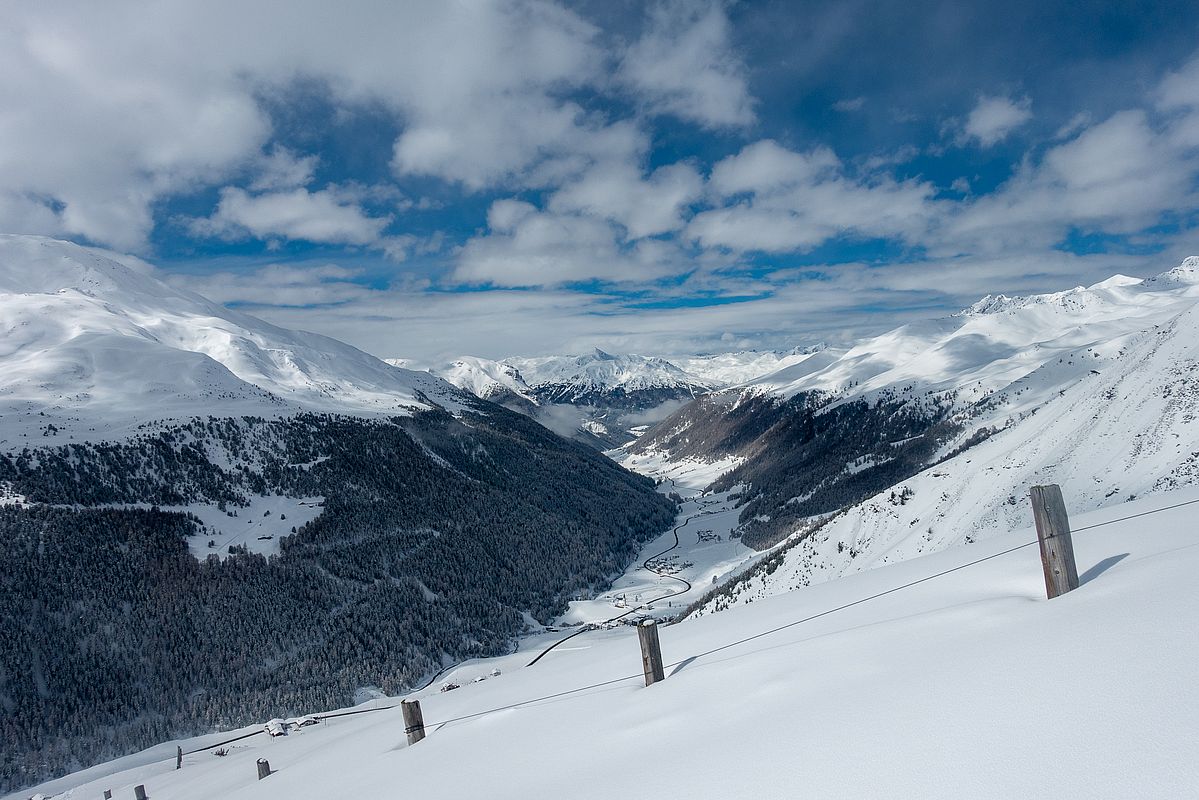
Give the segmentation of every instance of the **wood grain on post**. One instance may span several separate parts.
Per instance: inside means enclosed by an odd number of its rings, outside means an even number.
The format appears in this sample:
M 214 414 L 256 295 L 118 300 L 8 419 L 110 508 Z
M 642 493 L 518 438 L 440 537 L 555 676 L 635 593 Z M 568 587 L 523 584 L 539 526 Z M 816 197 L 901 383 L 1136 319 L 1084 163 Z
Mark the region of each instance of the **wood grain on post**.
M 264 758 L 259 758 L 256 763 L 258 780 L 261 780 L 270 775 L 271 771 L 268 760 Z
M 402 700 L 401 707 L 408 744 L 412 745 L 422 740 L 425 736 L 424 722 L 419 700 Z
M 1047 595 L 1051 599 L 1077 588 L 1079 581 L 1073 549 L 1068 517 L 1060 487 L 1055 484 L 1044 486 L 1031 487 L 1030 495 L 1039 542 Z
M 646 687 L 665 679 L 656 621 L 652 619 L 645 619 L 637 627 L 642 657 L 645 681 Z

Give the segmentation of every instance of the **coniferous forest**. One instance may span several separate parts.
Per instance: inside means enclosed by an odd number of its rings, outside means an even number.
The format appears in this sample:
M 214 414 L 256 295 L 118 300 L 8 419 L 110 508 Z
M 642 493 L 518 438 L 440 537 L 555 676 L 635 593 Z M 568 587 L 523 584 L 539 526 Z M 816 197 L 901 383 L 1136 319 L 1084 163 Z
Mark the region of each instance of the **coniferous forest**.
M 678 458 L 690 455 L 712 457 L 734 455 L 744 457 L 745 462 L 721 476 L 711 487 L 718 492 L 738 487 L 739 531 L 744 544 L 760 549 L 771 547 L 818 515 L 830 514 L 891 487 L 927 467 L 939 448 L 961 429 L 961 420 L 988 402 L 966 410 L 955 409 L 953 392 L 910 394 L 884 392 L 872 400 L 839 401 L 836 395 L 820 392 L 804 392 L 784 401 L 773 397 L 715 393 L 700 398 L 651 429 L 628 449 L 638 453 L 660 448 Z M 986 436 L 970 439 L 963 447 L 973 446 Z
M 440 410 L 386 421 L 312 414 L 280 419 L 206 418 L 175 425 L 149 425 L 126 442 L 72 443 L 0 455 L 0 481 L 28 501 L 0 509 L 0 789 L 22 786 L 173 737 L 347 705 L 361 686 L 399 693 L 455 660 L 504 652 L 525 626 L 521 611 L 543 621 L 563 610 L 569 596 L 608 581 L 631 560 L 641 543 L 670 527 L 675 507 L 646 479 L 627 472 L 588 447 L 562 440 L 519 414 L 485 403 L 456 418 Z M 201 560 L 189 553 L 187 537 L 205 535 L 198 517 L 165 507 L 215 502 L 235 513 L 254 494 L 325 497 L 324 512 L 280 541 L 278 555 L 213 553 Z

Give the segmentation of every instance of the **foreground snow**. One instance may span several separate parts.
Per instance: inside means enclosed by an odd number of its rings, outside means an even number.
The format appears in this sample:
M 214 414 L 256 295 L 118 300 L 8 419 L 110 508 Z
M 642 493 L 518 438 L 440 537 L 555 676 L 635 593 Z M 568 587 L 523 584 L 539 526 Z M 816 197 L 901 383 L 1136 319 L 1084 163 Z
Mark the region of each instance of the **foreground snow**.
M 133 784 L 144 783 L 150 796 L 186 800 L 205 798 L 450 797 L 454 798 L 829 797 L 1193 797 L 1199 782 L 1199 741 L 1193 733 L 1199 702 L 1193 667 L 1199 660 L 1199 595 L 1194 590 L 1199 544 L 1193 523 L 1196 504 L 1081 532 L 1076 537 L 1081 589 L 1051 602 L 1045 601 L 1037 549 L 1028 547 L 883 597 L 693 660 L 700 653 L 1029 541 L 1032 531 L 1022 530 L 782 595 L 661 630 L 668 679 L 650 688 L 642 687 L 635 632 L 625 629 L 588 633 L 527 669 L 527 653 L 462 666 L 448 677 L 464 687 L 448 693 L 421 692 L 430 738 L 408 749 L 398 709 L 337 719 L 277 740 L 258 735 L 238 744 L 222 759 L 207 753 L 187 756 L 182 772 L 173 771 L 173 742 L 158 749 L 166 761 L 99 778 L 114 768 L 138 763 L 139 755 L 42 788 L 72 797 L 131 797 Z M 1199 490 L 1190 488 L 1071 518 L 1075 528 L 1198 499 Z M 436 722 L 626 676 L 629 680 L 438 727 Z M 267 758 L 278 774 L 256 781 L 256 758 Z M 474 685 L 495 666 L 503 673 Z

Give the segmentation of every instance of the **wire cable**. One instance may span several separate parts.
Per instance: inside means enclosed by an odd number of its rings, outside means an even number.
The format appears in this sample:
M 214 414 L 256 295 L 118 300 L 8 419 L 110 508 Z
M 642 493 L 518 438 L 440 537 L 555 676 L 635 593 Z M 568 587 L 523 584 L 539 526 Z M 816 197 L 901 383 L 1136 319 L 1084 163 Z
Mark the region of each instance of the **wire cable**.
M 1164 507 L 1134 514 L 1103 522 L 1081 527 L 1072 530 L 1072 534 L 1096 528 L 1145 516 L 1199 503 L 1199 499 L 1195 500 L 1187 501 Z
M 721 652 L 773 634 L 948 575 L 1038 544 L 1039 539 L 1019 544 L 1000 551 L 826 610 L 687 657 L 663 666 L 667 669 Z M 425 728 L 439 728 L 449 724 L 521 707 L 643 677 L 638 673 L 546 695 L 439 721 L 425 723 Z M 1199 503 L 1196 499 L 1073 529 L 1070 533 L 1079 533 L 1134 519 Z M 394 709 L 400 704 L 394 704 L 374 708 L 314 715 L 316 719 L 324 720 Z M 209 750 L 266 732 L 263 728 L 219 743 L 186 752 L 182 755 L 189 755 Z M 585 631 L 580 631 L 567 639 Z

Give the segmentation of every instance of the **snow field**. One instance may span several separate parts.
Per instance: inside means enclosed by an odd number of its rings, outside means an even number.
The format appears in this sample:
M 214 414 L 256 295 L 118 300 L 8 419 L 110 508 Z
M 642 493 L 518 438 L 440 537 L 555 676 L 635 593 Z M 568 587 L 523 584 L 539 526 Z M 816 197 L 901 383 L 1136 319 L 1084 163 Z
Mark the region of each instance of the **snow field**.
M 209 531 L 188 538 L 188 547 L 192 555 L 201 560 L 213 552 L 222 558 L 226 557 L 230 546 L 246 547 L 250 552 L 270 555 L 279 553 L 279 538 L 290 534 L 293 527 L 298 529 L 323 513 L 324 497 L 297 498 L 275 495 L 266 496 L 248 495 L 248 507 L 228 506 L 228 511 L 222 511 L 214 504 L 194 504 L 180 507 L 164 506 L 160 510 L 190 512 L 199 518 Z M 237 516 L 230 516 L 228 512 L 235 512 Z
M 252 737 L 226 757 L 188 755 L 181 773 L 168 761 L 93 780 L 55 781 L 54 792 L 76 787 L 72 797 L 91 797 L 110 787 L 116 797 L 131 796 L 133 783 L 145 783 L 150 795 L 189 800 L 204 798 L 390 797 L 410 794 L 458 798 L 611 797 L 1102 797 L 1191 797 L 1199 783 L 1199 740 L 1193 735 L 1199 700 L 1193 669 L 1199 657 L 1199 597 L 1193 589 L 1199 554 L 1193 504 L 1079 532 L 1074 541 L 1083 584 L 1074 593 L 1046 602 L 1037 548 L 1032 546 L 695 660 L 691 656 L 1035 539 L 1028 529 L 785 594 L 660 630 L 668 680 L 646 689 L 638 678 L 440 726 L 437 722 L 641 672 L 636 636 L 632 630 L 599 631 L 532 668 L 518 667 L 519 654 L 496 660 L 504 675 L 441 695 L 433 688 L 419 693 L 430 735 L 408 749 L 398 708 L 335 720 L 284 738 Z M 1073 517 L 1074 529 L 1199 498 L 1199 490 L 1189 489 Z M 253 761 L 265 756 L 278 773 L 257 782 Z M 494 662 L 476 662 L 458 670 L 478 674 Z

